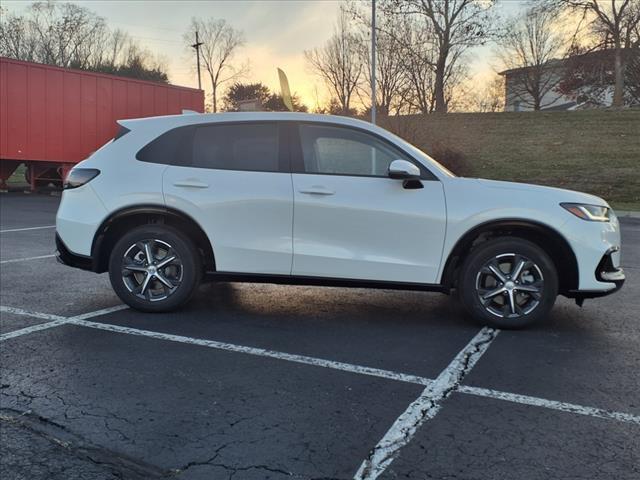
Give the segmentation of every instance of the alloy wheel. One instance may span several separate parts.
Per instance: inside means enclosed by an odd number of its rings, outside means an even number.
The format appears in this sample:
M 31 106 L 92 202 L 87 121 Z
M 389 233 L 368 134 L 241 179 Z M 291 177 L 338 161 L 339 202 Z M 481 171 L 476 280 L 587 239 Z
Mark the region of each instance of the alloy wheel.
M 481 304 L 490 314 L 504 318 L 519 318 L 532 312 L 541 302 L 544 289 L 544 280 L 541 270 L 535 262 L 525 256 L 513 253 L 508 253 L 495 256 L 485 263 L 479 271 L 476 277 L 476 293 Z
M 153 302 L 166 299 L 176 291 L 182 281 L 183 273 L 183 264 L 178 254 L 171 245 L 166 242 L 156 239 L 145 239 L 137 242 L 129 247 L 125 252 L 122 259 L 122 279 L 127 289 L 138 297 Z

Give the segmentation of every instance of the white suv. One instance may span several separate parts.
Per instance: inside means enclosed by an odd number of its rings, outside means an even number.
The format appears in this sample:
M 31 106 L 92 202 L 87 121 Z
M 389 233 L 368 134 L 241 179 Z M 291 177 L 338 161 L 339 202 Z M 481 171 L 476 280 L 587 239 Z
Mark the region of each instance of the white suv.
M 445 292 L 457 291 L 470 315 L 485 323 L 501 327 L 521 327 L 547 316 L 558 293 L 576 299 L 576 303 L 616 291 L 626 278 L 620 266 L 619 222 L 605 200 L 586 194 L 532 185 L 456 177 L 423 152 L 385 130 L 365 122 L 342 117 L 292 113 L 254 112 L 250 113 L 192 114 L 120 121 L 121 130 L 116 137 L 69 173 L 57 216 L 57 257 L 65 264 L 98 272 L 109 271 L 112 286 L 122 300 L 138 310 L 153 312 L 171 310 L 187 302 L 203 278 L 238 281 L 427 290 Z

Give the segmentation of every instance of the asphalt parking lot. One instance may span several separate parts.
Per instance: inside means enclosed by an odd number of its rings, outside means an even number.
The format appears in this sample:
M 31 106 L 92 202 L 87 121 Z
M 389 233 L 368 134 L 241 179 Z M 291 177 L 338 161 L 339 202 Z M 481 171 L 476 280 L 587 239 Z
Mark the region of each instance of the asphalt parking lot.
M 10 194 L 0 196 L 0 342 L 1 364 L 0 407 L 1 447 L 0 471 L 3 479 L 282 479 L 398 479 L 640 479 L 640 220 L 623 222 L 623 261 L 628 281 L 618 294 L 585 303 L 583 309 L 561 297 L 547 322 L 521 332 L 485 330 L 467 321 L 450 297 L 432 293 L 225 283 L 204 285 L 186 309 L 168 314 L 144 314 L 123 308 L 111 289 L 107 277 L 58 265 L 52 255 L 57 196 Z

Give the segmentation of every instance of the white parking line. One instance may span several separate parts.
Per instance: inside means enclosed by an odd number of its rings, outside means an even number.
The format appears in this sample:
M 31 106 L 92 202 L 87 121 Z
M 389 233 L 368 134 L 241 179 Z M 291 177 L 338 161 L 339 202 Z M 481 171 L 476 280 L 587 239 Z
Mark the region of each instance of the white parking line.
M 47 255 L 45 255 L 30 257 L 20 258 L 16 259 L 12 259 L 0 261 L 0 264 L 4 264 L 20 262 L 35 260 L 49 258 L 55 257 L 55 255 L 51 254 Z
M 370 452 L 368 458 L 363 461 L 354 478 L 358 480 L 373 480 L 383 473 L 396 457 L 401 449 L 411 441 L 418 429 L 427 421 L 436 416 L 441 407 L 442 403 L 459 385 L 464 377 L 487 350 L 499 331 L 485 327 L 479 331 L 432 383 L 425 388 L 420 396 L 408 406 L 378 443 Z
M 39 331 L 67 324 L 76 320 L 81 320 L 91 318 L 122 310 L 129 307 L 122 305 L 103 309 L 71 317 L 67 317 L 37 312 L 32 312 L 14 307 L 0 306 L 0 312 L 9 313 L 19 315 L 23 315 L 50 321 L 40 324 L 27 327 L 0 335 L 0 342 L 28 334 Z
M 0 230 L 0 233 L 18 232 L 25 231 L 56 228 L 55 227 L 55 225 L 52 225 L 48 226 L 27 227 L 23 228 L 16 228 L 10 229 Z
M 28 316 L 45 320 L 54 320 L 65 319 L 68 317 L 62 317 L 62 316 L 44 313 L 38 312 L 34 312 L 18 308 L 6 306 L 0 306 L 0 312 L 10 313 L 15 315 Z
M 0 312 L 4 312 L 56 321 L 61 318 L 66 321 L 50 325 L 52 322 L 46 323 L 47 328 L 70 323 L 81 326 L 119 333 L 142 336 L 160 340 L 171 341 L 260 356 L 309 365 L 344 371 L 357 374 L 361 374 L 429 387 L 435 380 L 424 377 L 323 359 L 293 354 L 208 340 L 149 331 L 109 324 L 86 321 L 86 319 L 113 312 L 126 308 L 121 305 L 68 318 L 10 307 L 0 306 Z M 455 392 L 470 395 L 496 399 L 504 401 L 593 417 L 613 420 L 640 425 L 640 416 L 625 413 L 568 403 L 471 386 L 459 386 Z M 30 332 L 31 327 L 19 331 L 23 335 Z M 10 331 L 8 335 L 15 333 Z M 19 335 L 12 335 L 11 338 Z
M 0 335 L 0 342 L 2 342 L 10 339 L 43 330 L 59 326 L 65 324 L 69 322 L 69 320 L 63 317 L 62 319 L 44 323 L 28 327 L 13 331 Z
M 100 316 L 124 310 L 130 308 L 126 305 L 121 305 L 123 304 L 109 307 L 95 311 L 82 314 L 71 317 L 67 317 L 70 322 L 83 320 Z
M 19 315 L 24 315 L 49 321 L 44 323 L 27 327 L 0 335 L 0 342 L 13 338 L 51 328 L 59 326 L 68 322 L 68 318 L 55 315 L 45 314 L 37 312 L 30 312 L 20 309 L 10 307 L 0 306 L 0 312 L 11 313 Z
M 546 399 L 506 392 L 470 386 L 460 386 L 456 392 L 467 394 L 506 401 L 525 405 L 545 408 L 570 413 L 606 419 L 611 419 L 629 423 L 634 423 L 640 425 L 640 416 L 619 412 L 602 409 Z
M 201 346 L 215 349 L 264 357 L 337 370 L 383 378 L 392 380 L 423 385 L 431 384 L 432 380 L 422 377 L 362 366 L 312 357 L 281 352 L 259 348 L 238 345 L 211 340 L 201 339 L 132 328 L 109 324 L 86 321 L 79 318 L 73 318 L 69 323 L 76 325 L 113 332 L 147 337 L 156 339 Z

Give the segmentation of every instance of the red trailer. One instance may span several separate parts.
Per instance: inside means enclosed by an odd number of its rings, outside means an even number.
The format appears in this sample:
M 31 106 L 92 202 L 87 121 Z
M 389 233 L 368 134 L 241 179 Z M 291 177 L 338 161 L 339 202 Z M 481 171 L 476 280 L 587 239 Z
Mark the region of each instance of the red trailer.
M 5 182 L 22 162 L 27 165 L 27 177 L 32 189 L 52 182 L 59 184 L 68 170 L 76 163 L 85 158 L 115 135 L 117 128 L 116 120 L 182 113 L 183 109 L 204 112 L 204 94 L 201 90 L 79 70 L 68 69 L 0 57 L 0 186 L 5 188 Z

